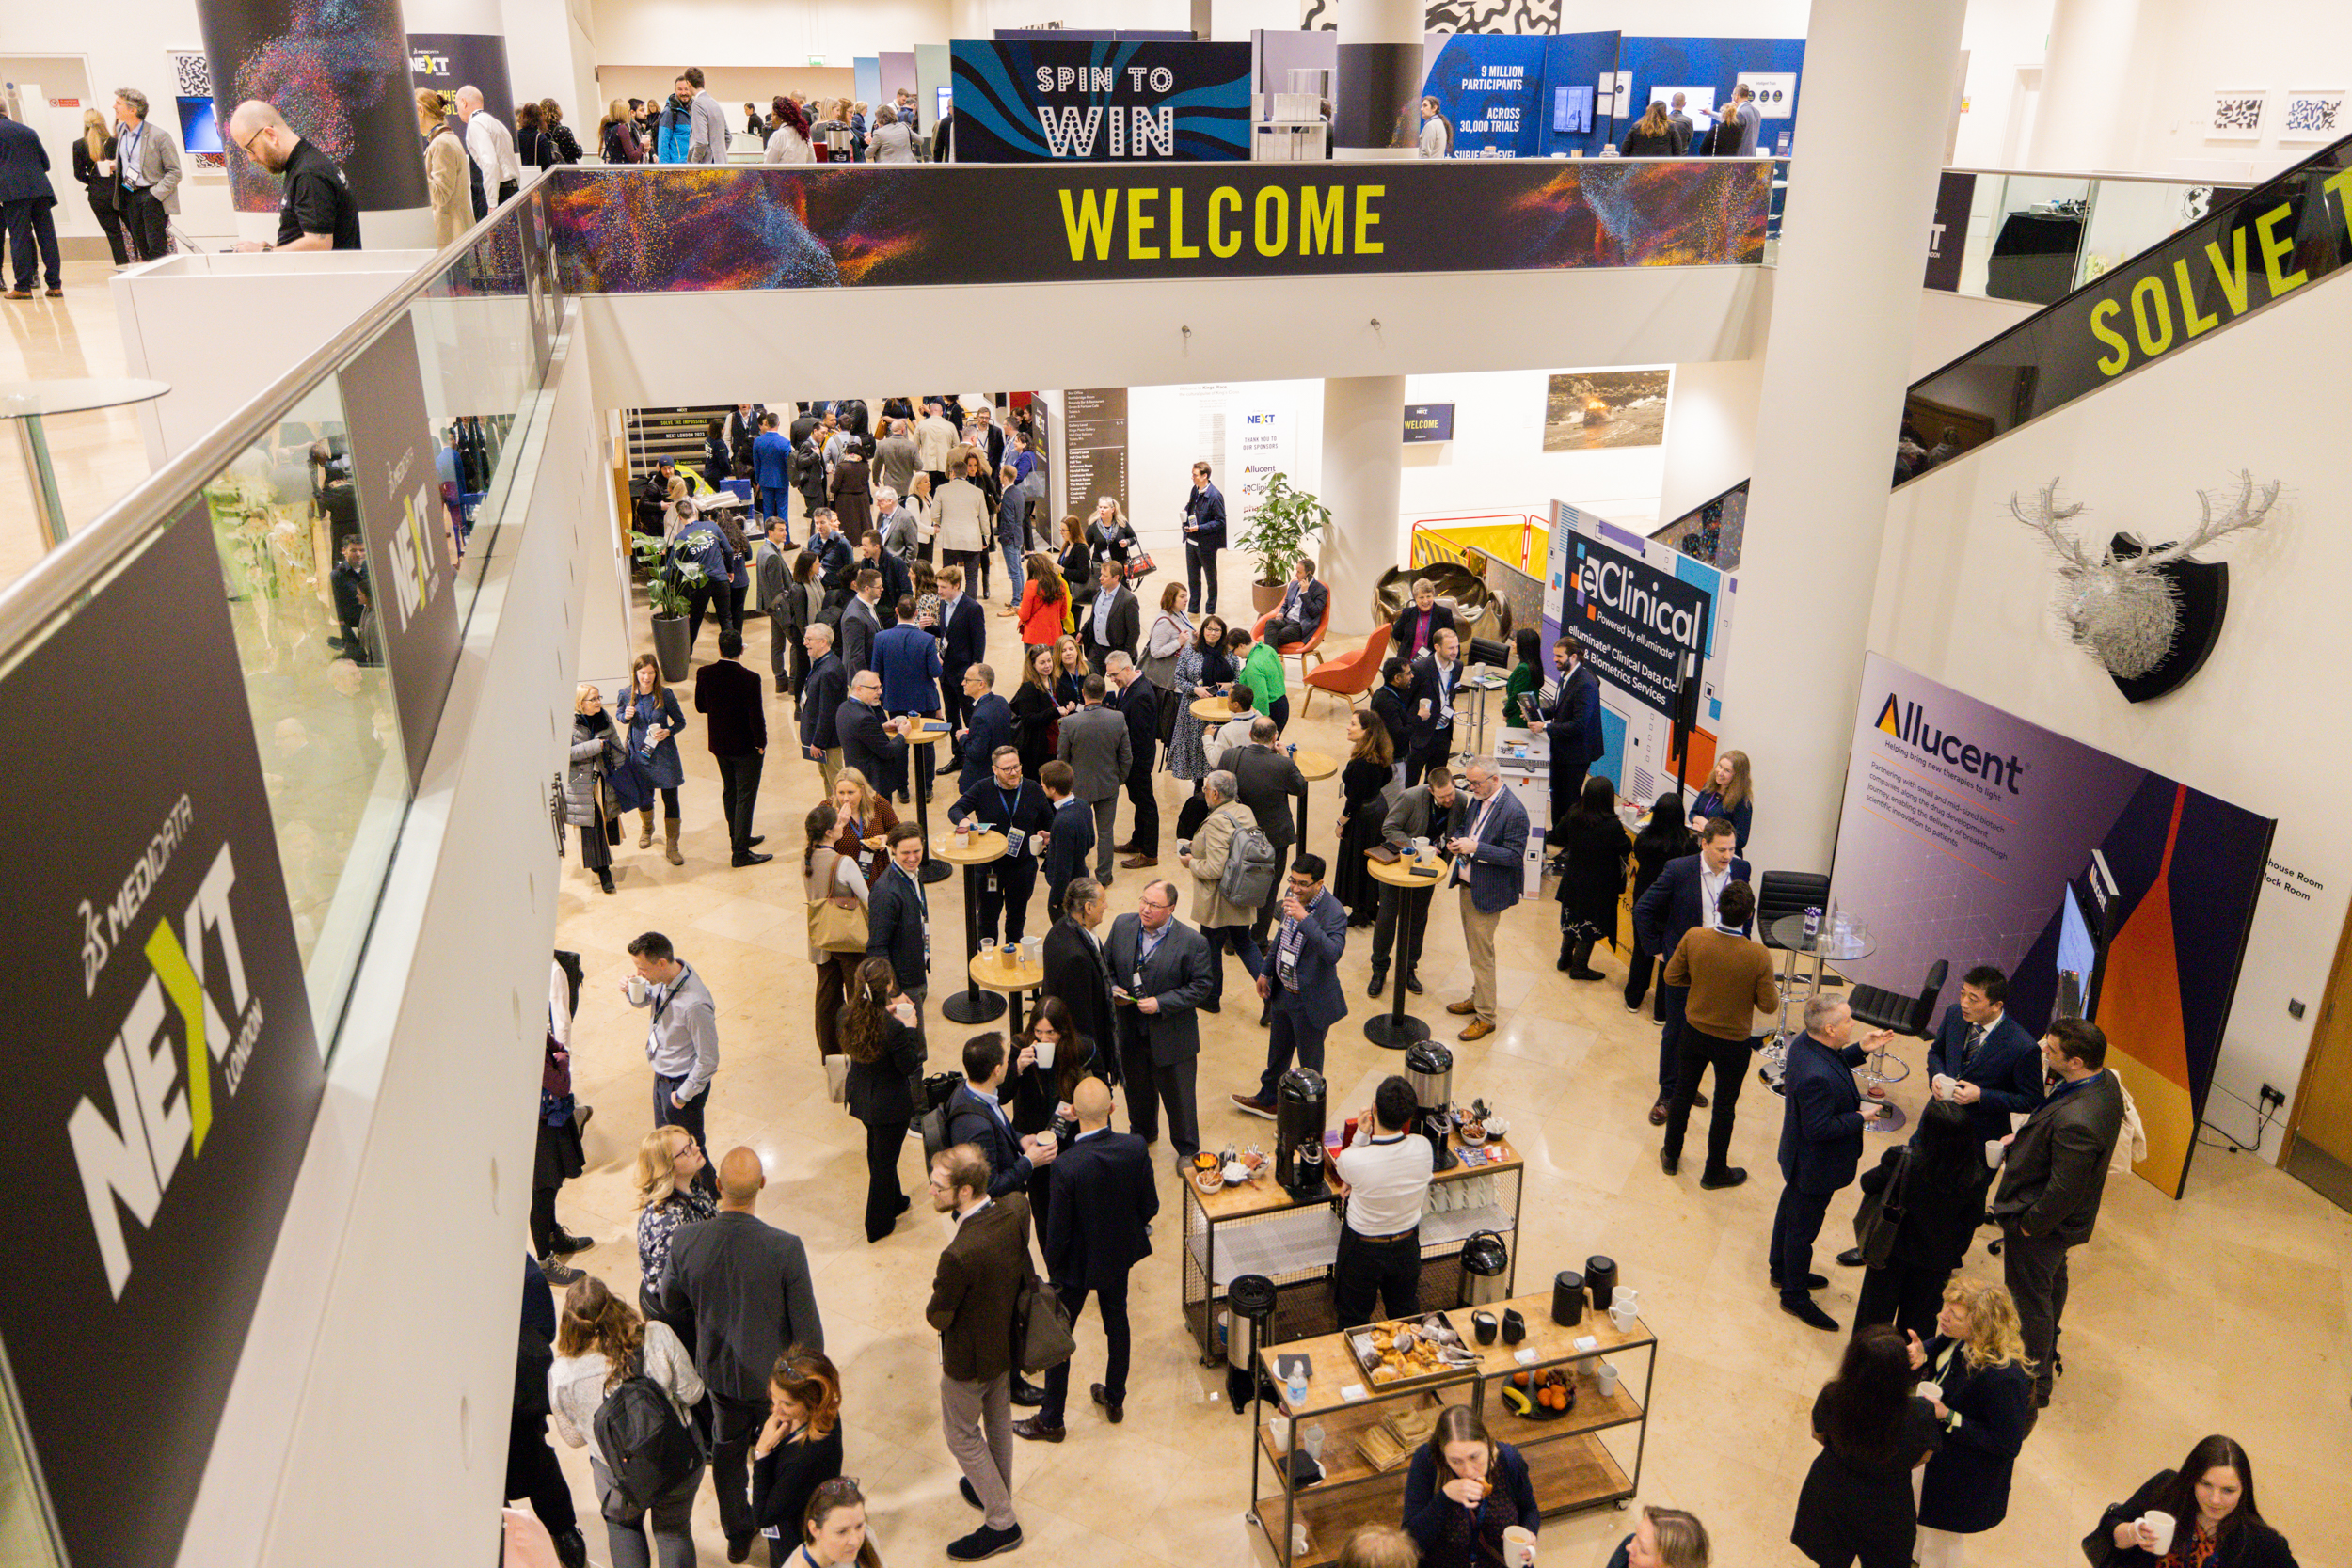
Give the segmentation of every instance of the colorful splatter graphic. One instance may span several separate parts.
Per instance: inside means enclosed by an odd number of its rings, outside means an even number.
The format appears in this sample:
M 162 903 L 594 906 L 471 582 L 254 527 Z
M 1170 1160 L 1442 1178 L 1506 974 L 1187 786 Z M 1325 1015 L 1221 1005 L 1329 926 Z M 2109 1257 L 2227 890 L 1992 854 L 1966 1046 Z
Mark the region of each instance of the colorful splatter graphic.
M 251 99 L 274 103 L 295 132 L 323 150 L 344 169 L 361 211 L 410 208 L 428 204 L 412 103 L 405 34 L 397 0 L 203 0 L 199 9 L 215 80 L 228 85 L 218 96 L 224 135 L 234 105 Z M 280 181 L 240 149 L 227 153 L 233 204 L 240 212 L 276 211 L 281 197 Z
M 1184 277 L 1758 263 L 1763 256 L 1772 166 L 1765 161 L 1490 161 L 1422 165 L 1013 166 L 557 168 L 545 182 L 565 292 L 580 293 Z

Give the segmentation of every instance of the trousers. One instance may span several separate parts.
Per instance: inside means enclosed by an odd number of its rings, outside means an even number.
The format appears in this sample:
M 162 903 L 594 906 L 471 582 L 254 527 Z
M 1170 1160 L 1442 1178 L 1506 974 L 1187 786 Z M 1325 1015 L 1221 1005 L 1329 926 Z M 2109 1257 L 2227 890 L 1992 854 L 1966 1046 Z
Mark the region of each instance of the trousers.
M 1728 1169 L 1728 1155 L 1737 1101 L 1751 1054 L 1747 1039 L 1727 1039 L 1705 1034 L 1686 1022 L 1680 1032 L 1677 1080 L 1670 1103 L 1662 1151 L 1668 1158 L 1680 1158 L 1690 1114 L 1707 1067 L 1713 1066 L 1715 1084 L 1710 1112 L 1706 1175 L 1717 1176 Z
M 1104 799 L 1089 802 L 1094 817 L 1096 847 L 1096 879 L 1105 886 L 1109 886 L 1114 863 L 1115 820 L 1119 796 L 1115 792 Z
M 1109 1404 L 1123 1404 L 1131 1350 L 1127 1280 L 1123 1275 L 1116 1287 L 1105 1287 L 1093 1291 L 1104 1321 L 1107 1349 L 1104 1386 Z M 1045 1398 L 1039 1416 L 1049 1425 L 1062 1424 L 1066 1412 L 1071 1363 L 1066 1360 L 1048 1370 L 1045 1380 Z M 1055 1286 L 1075 1327 L 1090 1291 L 1083 1285 L 1061 1284 Z
M 1162 1109 L 1166 1111 L 1171 1143 L 1180 1159 L 1188 1161 L 1200 1148 L 1197 1111 L 1197 1058 L 1190 1057 L 1164 1066 L 1153 1063 L 1150 1043 L 1132 1007 L 1120 1008 L 1121 1053 L 1129 1109 L 1130 1131 L 1149 1144 L 1157 1141 Z
M 1324 1067 L 1327 1028 L 1307 1025 L 1295 996 L 1282 989 L 1278 981 L 1275 985 L 1266 1062 L 1259 1088 L 1259 1100 L 1271 1101 L 1281 1076 L 1288 1070 L 1295 1053 L 1299 1066 L 1320 1074 Z
M 570 1487 L 548 1443 L 546 1413 L 517 1411 L 512 1416 L 506 1463 L 505 1497 L 528 1497 L 535 1514 L 551 1535 L 561 1535 L 579 1527 Z
M 983 938 L 997 938 L 1001 917 L 1003 942 L 1020 942 L 1025 931 L 1026 911 L 1034 893 L 1039 864 L 1033 855 L 1026 853 L 998 861 L 983 869 L 978 910 L 978 929 Z
M 739 860 L 750 853 L 755 809 L 765 759 L 760 752 L 739 755 L 713 755 L 721 776 L 723 813 L 729 827 L 732 856 Z
M 1792 1183 L 1785 1184 L 1775 1213 L 1768 1259 L 1772 1277 L 1784 1299 L 1810 1298 L 1806 1282 L 1811 1273 L 1812 1251 L 1834 1193 L 1809 1191 Z
M 906 1144 L 907 1123 L 901 1121 L 869 1125 L 866 1129 L 866 1153 L 868 1174 L 868 1185 L 865 1214 L 865 1229 L 869 1244 L 892 1233 L 904 1198 L 898 1169 L 898 1155 Z
M 1247 974 L 1253 980 L 1262 971 L 1263 964 L 1263 951 L 1248 927 L 1204 927 L 1202 933 L 1208 944 L 1215 988 L 1209 1002 L 1212 1006 L 1221 1006 L 1224 990 L 1223 953 L 1229 945 L 1241 962 Z
M 45 276 L 47 288 L 61 288 L 61 262 L 52 201 L 34 198 L 0 202 L 0 225 L 5 227 L 8 247 L 14 257 L 15 289 L 28 293 L 36 286 L 37 273 Z
M 1157 858 L 1160 834 L 1160 814 L 1153 783 L 1153 771 L 1149 760 L 1139 760 L 1131 769 L 1126 782 L 1126 793 L 1132 814 L 1128 841 L 1137 854 Z
M 2037 1408 L 2048 1404 L 2056 1382 L 2054 1362 L 2068 1290 L 2068 1243 L 2052 1236 L 2027 1238 L 2012 1225 L 2005 1225 L 2002 1259 L 2005 1282 L 2016 1305 L 2027 1357 L 2034 1362 L 2035 1402 Z
M 943 1375 L 940 1386 L 943 1433 L 948 1449 L 980 1501 L 988 1527 L 1001 1531 L 1016 1525 L 1010 1492 L 1012 1451 L 1009 1371 L 983 1381 L 959 1380 Z
M 169 254 L 168 214 L 163 203 L 148 188 L 124 186 L 121 193 L 120 218 L 139 261 L 148 261 L 159 260 Z
M 1659 984 L 1658 1015 L 1662 1022 L 1660 1048 L 1658 1078 L 1660 1099 L 1671 1099 L 1679 1070 L 1681 1038 L 1685 1025 L 1684 1013 L 1689 988 L 1665 985 L 1661 975 Z
M 1934 1335 L 1944 1290 L 1954 1272 L 1948 1269 L 1917 1266 L 1896 1259 L 1882 1267 L 1867 1268 L 1858 1296 L 1855 1317 L 1856 1327 L 1877 1323 L 1892 1323 L 1899 1330 L 1915 1332 L 1923 1341 Z
M 1218 587 L 1218 557 L 1220 546 L 1198 545 L 1188 538 L 1184 545 L 1189 599 L 1197 613 L 1214 612 L 1216 609 Z
M 684 1076 L 672 1077 L 657 1073 L 653 1077 L 654 1126 L 678 1125 L 685 1130 L 707 1154 L 705 1116 L 709 1095 L 709 1086 L 679 1107 L 671 1103 L 672 1097 L 687 1081 Z M 716 1177 L 712 1174 L 716 1162 L 707 1161 L 704 1169 L 696 1175 L 693 1184 L 715 1198 L 717 1195 Z
M 1497 1022 L 1497 1001 L 1495 937 L 1502 911 L 1482 912 L 1475 908 L 1471 886 L 1466 882 L 1460 889 L 1460 910 L 1467 952 L 1472 973 L 1472 998 L 1476 1018 L 1491 1026 Z
M 713 1392 L 709 1393 L 712 1427 L 710 1468 L 723 1530 L 731 1548 L 747 1545 L 756 1531 L 749 1501 L 749 1456 L 771 1407 L 767 1400 L 746 1401 Z
M 1372 958 L 1373 972 L 1376 975 L 1386 974 L 1391 965 L 1401 907 L 1406 924 L 1403 974 L 1408 975 L 1415 974 L 1422 946 L 1434 888 L 1405 889 L 1383 885 L 1375 924 Z
M 615 1505 L 613 1481 L 601 1457 L 592 1457 L 591 1466 L 600 1508 L 605 1511 L 609 1549 L 613 1568 L 652 1568 L 658 1552 L 660 1568 L 696 1568 L 697 1553 L 691 1534 L 691 1518 L 705 1466 L 696 1465 L 691 1476 L 644 1513 L 626 1520 L 612 1519 L 610 1510 Z
M 1418 1314 L 1418 1291 L 1422 1262 L 1419 1231 L 1392 1241 L 1371 1241 L 1343 1227 L 1333 1268 L 1334 1303 L 1338 1323 L 1343 1329 L 1372 1323 L 1375 1302 L 1381 1307 L 1384 1316 L 1392 1319 Z

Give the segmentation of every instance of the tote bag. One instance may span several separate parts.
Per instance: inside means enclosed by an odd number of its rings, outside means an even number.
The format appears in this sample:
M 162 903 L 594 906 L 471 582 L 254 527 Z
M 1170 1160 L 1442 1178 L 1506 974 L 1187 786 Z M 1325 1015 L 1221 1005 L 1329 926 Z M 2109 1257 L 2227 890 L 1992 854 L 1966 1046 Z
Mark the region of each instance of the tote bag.
M 855 896 L 837 893 L 839 863 L 836 859 L 830 877 L 828 897 L 809 902 L 807 915 L 811 949 L 824 952 L 865 953 L 868 938 L 868 912 Z

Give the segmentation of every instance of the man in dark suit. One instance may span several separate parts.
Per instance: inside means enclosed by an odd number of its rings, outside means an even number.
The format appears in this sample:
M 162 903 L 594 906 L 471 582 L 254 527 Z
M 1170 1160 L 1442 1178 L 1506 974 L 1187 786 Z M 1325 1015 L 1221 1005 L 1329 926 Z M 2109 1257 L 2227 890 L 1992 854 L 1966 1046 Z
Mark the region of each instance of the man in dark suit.
M 885 625 L 895 622 L 898 601 L 914 596 L 910 566 L 905 560 L 882 547 L 880 531 L 869 529 L 864 532 L 858 546 L 858 567 L 878 571 L 882 580 L 880 606 Z
M 1891 1031 L 1880 1031 L 1859 1045 L 1850 1044 L 1855 1026 L 1846 1001 L 1824 993 L 1806 1003 L 1804 1032 L 1791 1042 L 1788 1052 L 1783 1128 L 1777 1154 L 1785 1183 L 1775 1215 L 1768 1259 L 1770 1275 L 1784 1311 L 1817 1329 L 1834 1332 L 1839 1325 L 1813 1301 L 1810 1291 L 1827 1283 L 1811 1270 L 1812 1248 L 1833 1196 L 1854 1179 L 1862 1149 L 1864 1125 L 1883 1112 L 1875 1099 L 1866 1104 L 1850 1069 L 1861 1066 L 1868 1050 L 1892 1037 Z
M 993 1031 L 968 1038 L 962 1050 L 961 1065 L 966 1082 L 957 1087 L 949 1101 L 949 1140 L 955 1144 L 968 1144 L 980 1149 L 990 1162 L 989 1196 L 997 1197 L 1027 1191 L 1032 1171 L 1054 1164 L 1058 1149 L 1050 1132 L 1033 1139 L 1015 1132 L 1001 1100 L 1010 1059 L 1003 1034 Z
M 809 513 L 811 531 L 810 547 L 818 552 L 820 563 L 818 576 L 827 594 L 829 606 L 837 605 L 852 592 L 857 555 L 847 538 L 839 531 L 834 515 L 829 507 Z
M 878 603 L 882 590 L 882 575 L 870 567 L 860 567 L 851 579 L 852 594 L 842 608 L 839 622 L 842 635 L 841 649 L 844 664 L 853 672 L 871 668 L 873 647 L 883 627 Z
M 1455 627 L 1452 609 L 1438 602 L 1435 584 L 1428 578 L 1416 578 L 1410 586 L 1410 601 L 1399 613 L 1391 628 L 1391 646 L 1399 656 L 1413 661 L 1435 649 L 1438 631 Z
M 801 420 L 795 420 L 790 466 L 794 486 L 801 491 L 810 516 L 828 505 L 830 494 L 830 470 L 823 454 L 823 446 L 833 436 L 833 417 L 827 414 L 803 431 Z
M 1106 670 L 1109 657 L 1115 652 L 1125 652 L 1132 659 L 1140 633 L 1140 609 L 1135 594 L 1124 585 L 1122 569 L 1118 562 L 1106 560 L 1098 568 L 1098 588 L 1080 614 L 1079 626 L 1089 666 L 1096 671 Z
M 1524 864 L 1529 829 L 1525 809 L 1502 783 L 1491 758 L 1472 757 L 1465 766 L 1462 782 L 1470 799 L 1462 805 L 1462 829 L 1446 847 L 1453 859 L 1450 885 L 1460 888 L 1459 904 L 1467 951 L 1472 972 L 1472 996 L 1448 1005 L 1450 1014 L 1473 1015 L 1459 1037 L 1467 1042 L 1491 1035 L 1499 1024 L 1495 968 L 1495 934 L 1503 913 L 1521 899 L 1525 882 Z
M 1061 720 L 1057 758 L 1073 768 L 1075 794 L 1091 808 L 1095 822 L 1096 879 L 1108 886 L 1111 877 L 1115 839 L 1115 818 L 1119 793 L 1131 770 L 1133 745 L 1128 725 L 1122 715 L 1103 705 L 1107 688 L 1104 677 L 1098 673 L 1087 675 L 1081 689 L 1083 706 Z
M 1453 748 L 1455 694 L 1465 671 L 1459 656 L 1459 637 L 1449 625 L 1435 631 L 1431 652 L 1415 660 L 1412 683 L 1408 696 L 1409 752 L 1408 778 L 1424 778 L 1429 768 L 1449 761 Z
M 1279 731 L 1272 719 L 1262 715 L 1251 722 L 1249 745 L 1230 750 L 1221 766 L 1234 776 L 1237 800 L 1251 813 L 1258 826 L 1274 848 L 1278 878 L 1296 842 L 1296 802 L 1305 797 L 1307 784 L 1291 756 L 1276 745 Z M 1260 909 L 1251 927 L 1251 939 L 1261 950 L 1264 947 L 1275 911 L 1282 899 L 1279 884 Z
M 869 937 L 866 956 L 889 960 L 898 988 L 915 1004 L 919 1011 L 926 998 L 930 959 L 928 898 L 920 879 L 923 852 L 921 831 L 913 823 L 901 823 L 888 831 L 887 843 L 891 863 L 876 879 L 868 899 Z
M 1255 1094 L 1230 1096 L 1237 1109 L 1272 1120 L 1276 1114 L 1276 1089 L 1295 1055 L 1300 1067 L 1321 1073 L 1327 1031 L 1349 1011 L 1335 969 L 1345 948 L 1347 923 L 1346 908 L 1323 884 L 1327 870 L 1322 857 L 1309 852 L 1298 854 L 1289 872 L 1280 927 L 1257 980 L 1258 993 L 1269 1003 L 1270 1027 L 1266 1064 Z
M 1014 744 L 1014 723 L 1009 705 L 993 691 L 994 676 L 992 666 L 976 661 L 958 673 L 960 705 L 963 711 L 963 726 L 957 735 L 961 759 L 959 784 L 966 792 L 988 778 L 997 749 Z
M 342 557 L 330 570 L 330 584 L 341 632 L 341 650 L 343 656 L 363 666 L 375 664 L 362 635 L 362 626 L 370 602 L 364 538 L 355 533 L 342 541 Z
M 1021 775 L 1018 750 L 1004 744 L 992 759 L 992 777 L 967 790 L 947 811 L 952 826 L 970 824 L 1006 834 L 1009 846 L 1004 857 L 981 869 L 982 884 L 977 911 L 980 935 L 996 938 L 1001 915 L 1002 940 L 1010 944 L 1021 941 L 1025 931 L 1026 910 L 1035 888 L 1039 863 L 1038 836 L 1049 832 L 1055 813 L 1041 784 Z
M 1273 617 L 1264 624 L 1260 639 L 1279 651 L 1295 644 L 1304 644 L 1322 626 L 1329 602 L 1329 589 L 1315 579 L 1316 562 L 1303 554 L 1295 564 L 1294 578 Z
M 1095 844 L 1092 808 L 1073 798 L 1074 773 L 1070 765 L 1057 760 L 1045 763 L 1040 769 L 1039 781 L 1053 807 L 1045 852 L 1044 874 L 1047 885 L 1049 914 L 1062 910 L 1067 889 L 1077 880 L 1084 879 L 1089 859 Z M 1109 1036 L 1095 1036 L 1097 1041 L 1108 1040 Z
M 892 715 L 912 714 L 933 716 L 940 712 L 943 668 L 938 639 L 914 622 L 914 600 L 910 596 L 898 600 L 896 623 L 883 629 L 874 641 L 871 665 L 882 681 L 882 707 Z
M 0 227 L 5 229 L 8 247 L 15 259 L 15 286 L 8 298 L 30 299 L 38 273 L 45 274 L 47 295 L 62 296 L 61 260 L 54 220 L 55 192 L 49 176 L 50 159 L 37 131 L 13 119 L 0 106 Z
M 881 706 L 881 678 L 870 670 L 858 668 L 850 675 L 849 693 L 836 709 L 835 728 L 845 766 L 858 769 L 877 791 L 887 796 L 903 795 L 907 784 L 906 766 L 908 746 L 900 721 L 884 719 Z
M 1716 818 L 1699 827 L 1700 851 L 1669 862 L 1633 908 L 1633 933 L 1642 949 L 1663 965 L 1691 928 L 1713 928 L 1721 892 L 1733 881 L 1751 881 L 1749 863 L 1734 854 L 1735 833 L 1728 818 Z M 1666 1121 L 1678 1071 L 1681 1029 L 1688 988 L 1666 986 L 1661 977 L 1659 1008 L 1663 1019 L 1659 1070 L 1659 1095 L 1648 1115 L 1652 1125 L 1662 1126 Z M 1705 1108 L 1709 1102 L 1702 1094 L 1692 1104 Z M 1748 934 L 1748 925 L 1742 924 L 1740 934 Z
M 1390 847 L 1408 854 L 1413 839 L 1426 837 L 1438 846 L 1457 835 L 1463 823 L 1463 798 L 1450 770 L 1441 766 L 1401 793 L 1383 821 L 1383 838 Z M 1375 928 L 1370 997 L 1381 996 L 1393 951 L 1399 918 L 1406 920 L 1404 968 L 1399 981 L 1415 995 L 1424 992 L 1417 972 L 1436 882 L 1408 889 L 1384 885 Z
M 2055 1019 L 2041 1044 L 2041 1058 L 2054 1079 L 2048 1096 L 2014 1133 L 2008 1135 L 2001 1180 L 1990 1211 L 2002 1227 L 2004 1280 L 2016 1303 L 2027 1355 L 2035 1364 L 2035 1408 L 2047 1406 L 2058 1369 L 2058 1341 L 2068 1291 L 2068 1251 L 2090 1239 L 2125 1112 L 2121 1082 L 2104 1067 L 2108 1044 L 2102 1030 L 2086 1020 Z
M 1040 999 L 1058 998 L 1070 1008 L 1075 1031 L 1095 1046 L 1095 1059 L 1107 1082 L 1120 1083 L 1122 1065 L 1118 1045 L 1118 1019 L 1112 996 L 1113 980 L 1101 937 L 1108 901 L 1101 887 L 1090 879 L 1079 875 L 1068 883 L 1056 906 L 1058 912 L 1042 943 L 1043 980 Z
M 1548 832 L 1556 872 L 1565 872 L 1565 819 L 1581 791 L 1592 763 L 1602 754 L 1604 744 L 1598 681 L 1586 664 L 1581 640 L 1567 632 L 1555 642 L 1554 657 L 1559 675 L 1556 696 L 1544 715 L 1549 754 L 1550 818 Z
M 1116 652 L 1106 660 L 1106 677 L 1117 694 L 1110 700 L 1128 725 L 1132 756 L 1124 784 L 1132 819 L 1127 843 L 1116 848 L 1128 854 L 1121 868 L 1139 869 L 1158 864 L 1159 812 L 1152 778 L 1158 749 L 1160 693 L 1125 652 Z
M 718 659 L 696 670 L 694 709 L 707 716 L 706 736 L 723 782 L 723 813 L 729 826 L 733 866 L 740 868 L 769 863 L 774 856 L 755 851 L 761 838 L 751 832 L 762 772 L 767 734 L 762 687 L 758 677 L 741 664 L 742 640 L 739 630 L 723 626 L 718 637 Z
M 1192 468 L 1192 483 L 1184 510 L 1183 530 L 1189 602 L 1204 614 L 1216 612 L 1218 594 L 1217 556 L 1227 543 L 1227 519 L 1224 497 L 1211 480 L 1211 466 L 1205 461 L 1197 461 Z
M 2006 1014 L 2007 976 L 1997 967 L 1979 966 L 1963 975 L 1958 1003 L 1945 1012 L 1928 1053 L 1928 1075 L 1955 1079 L 1947 1098 L 1968 1109 L 1970 1122 L 1979 1140 L 1996 1140 L 2010 1134 L 2011 1114 L 2031 1115 L 2044 1100 L 2044 1064 L 2040 1047 L 2026 1031 Z
M 973 703 L 965 689 L 964 674 L 986 657 L 987 614 L 979 602 L 964 592 L 964 568 L 951 563 L 937 574 L 941 598 L 939 616 L 942 630 L 941 680 L 946 717 L 953 727 L 965 727 Z M 1009 715 L 1005 741 L 1009 741 Z
M 943 1427 L 947 1444 L 985 1517 L 980 1528 L 946 1546 L 950 1561 L 974 1561 L 1020 1545 L 1022 1537 L 1011 1501 L 1010 1384 L 1015 1373 L 1016 1304 L 1034 1277 L 1027 1252 L 1028 1204 L 1022 1192 L 991 1198 L 989 1164 L 981 1149 L 957 1144 L 931 1158 L 928 1189 L 935 1211 L 954 1216 L 955 1229 L 939 1259 L 925 1317 L 941 1337 Z
M 828 795 L 843 765 L 837 725 L 839 708 L 848 692 L 848 674 L 841 659 L 833 653 L 834 631 L 831 626 L 819 621 L 808 627 L 803 640 L 812 665 L 802 693 L 799 717 L 800 736 L 804 756 L 818 762 Z
M 658 1291 L 663 1312 L 691 1319 L 695 1327 L 695 1368 L 709 1392 L 711 1408 L 711 1473 L 730 1555 L 744 1558 L 756 1532 L 748 1498 L 748 1455 L 770 1412 L 769 1383 L 781 1351 L 796 1343 L 821 1352 L 825 1340 L 804 1248 L 799 1238 L 755 1217 L 755 1199 L 765 1184 L 764 1169 L 755 1151 L 738 1146 L 720 1161 L 718 1214 L 676 1230 Z
M 1091 1400 L 1114 1425 L 1121 1421 L 1129 1362 L 1128 1275 L 1152 1250 L 1148 1227 L 1160 1208 L 1148 1149 L 1141 1138 L 1110 1131 L 1112 1095 L 1102 1079 L 1089 1076 L 1077 1085 L 1071 1101 L 1080 1128 L 1075 1139 L 1054 1164 L 1044 1250 L 1046 1272 L 1074 1323 L 1089 1292 L 1096 1296 L 1104 1322 L 1107 1349 L 1104 1381 L 1090 1386 Z M 1065 1360 L 1047 1371 L 1043 1408 L 1013 1429 L 1023 1439 L 1062 1441 L 1071 1364 Z
M 1414 668 L 1409 660 L 1391 655 L 1383 662 L 1381 682 L 1369 700 L 1370 710 L 1387 730 L 1394 757 L 1397 781 L 1405 787 L 1422 782 L 1410 774 L 1409 768 L 1411 732 L 1409 696 Z
M 1156 1141 L 1161 1105 L 1166 1105 L 1170 1139 L 1181 1165 L 1199 1152 L 1196 1075 L 1200 1045 L 1198 1009 L 1216 990 L 1207 942 L 1199 932 L 1173 918 L 1178 894 L 1172 882 L 1148 881 L 1141 894 L 1138 912 L 1118 916 L 1104 948 L 1111 974 L 1129 1101 L 1131 1130 L 1148 1144 Z

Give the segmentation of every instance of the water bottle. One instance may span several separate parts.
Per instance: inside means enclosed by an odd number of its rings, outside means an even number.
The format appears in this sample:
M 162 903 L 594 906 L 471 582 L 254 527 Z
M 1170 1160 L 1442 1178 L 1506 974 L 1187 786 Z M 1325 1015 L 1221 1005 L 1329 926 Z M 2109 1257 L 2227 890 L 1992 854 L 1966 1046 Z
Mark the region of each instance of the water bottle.
M 1821 924 L 1821 910 L 1817 907 L 1808 907 L 1804 911 L 1803 937 L 1804 946 L 1809 949 L 1816 945 Z

